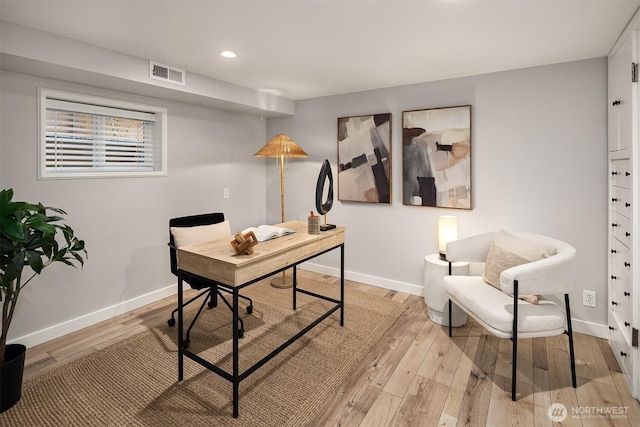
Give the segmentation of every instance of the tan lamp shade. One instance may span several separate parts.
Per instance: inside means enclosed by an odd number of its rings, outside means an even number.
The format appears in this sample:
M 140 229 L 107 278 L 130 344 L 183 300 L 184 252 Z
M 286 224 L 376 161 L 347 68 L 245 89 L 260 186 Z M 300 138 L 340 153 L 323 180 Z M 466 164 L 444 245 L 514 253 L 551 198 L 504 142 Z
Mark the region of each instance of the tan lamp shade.
M 284 134 L 278 134 L 271 139 L 264 147 L 254 154 L 255 157 L 279 157 L 283 156 L 287 158 L 303 158 L 308 157 L 307 153 L 303 150 L 288 136 Z

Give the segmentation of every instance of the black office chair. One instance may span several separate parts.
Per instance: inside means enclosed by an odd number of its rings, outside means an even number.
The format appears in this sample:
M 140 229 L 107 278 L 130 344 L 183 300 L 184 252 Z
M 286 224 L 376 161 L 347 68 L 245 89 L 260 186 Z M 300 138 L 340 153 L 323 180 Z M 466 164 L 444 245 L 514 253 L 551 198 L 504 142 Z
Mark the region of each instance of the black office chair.
M 187 331 L 186 338 L 183 342 L 186 349 L 189 345 L 189 334 L 206 304 L 210 308 L 217 307 L 218 296 L 227 306 L 231 311 L 232 307 L 221 291 L 230 292 L 225 289 L 220 288 L 215 282 L 192 275 L 186 272 L 182 272 L 182 279 L 193 289 L 201 291 L 194 297 L 183 304 L 183 308 L 202 297 L 206 295 L 196 315 L 193 319 Z M 211 213 L 170 219 L 168 227 L 191 227 L 215 224 L 224 222 L 225 218 L 223 213 Z M 169 237 L 171 271 L 174 275 L 178 276 L 176 248 L 174 238 L 170 230 Z M 167 324 L 171 327 L 175 325 L 175 316 L 179 308 L 175 308 L 172 312 Z M 252 313 L 253 309 L 253 304 L 251 299 L 245 296 L 239 295 L 240 298 L 247 300 L 249 304 L 246 308 L 247 313 Z M 239 319 L 239 336 L 242 338 L 244 334 L 244 323 L 242 319 Z

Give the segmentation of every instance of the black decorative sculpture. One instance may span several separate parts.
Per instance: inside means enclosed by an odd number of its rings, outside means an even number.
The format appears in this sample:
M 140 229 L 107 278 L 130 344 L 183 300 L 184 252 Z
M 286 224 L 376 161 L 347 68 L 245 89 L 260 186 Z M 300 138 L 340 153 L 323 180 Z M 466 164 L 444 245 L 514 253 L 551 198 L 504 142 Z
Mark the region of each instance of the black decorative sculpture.
M 326 231 L 335 228 L 336 226 L 332 224 L 327 224 L 326 215 L 332 207 L 333 203 L 333 179 L 332 172 L 329 161 L 325 159 L 321 168 L 316 187 L 316 194 L 315 196 L 316 208 L 319 214 L 324 216 L 324 225 L 320 225 L 320 231 Z M 325 184 L 327 179 L 329 180 L 329 186 L 326 200 L 323 204 L 322 198 L 323 198 Z

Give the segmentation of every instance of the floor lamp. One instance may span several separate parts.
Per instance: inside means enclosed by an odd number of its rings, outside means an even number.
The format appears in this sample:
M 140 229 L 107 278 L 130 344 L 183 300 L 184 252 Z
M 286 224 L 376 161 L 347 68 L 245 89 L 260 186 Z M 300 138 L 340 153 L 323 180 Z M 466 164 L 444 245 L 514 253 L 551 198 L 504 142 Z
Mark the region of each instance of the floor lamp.
M 285 223 L 285 177 L 284 179 L 285 158 L 303 158 L 308 157 L 307 153 L 302 150 L 289 136 L 282 134 L 278 134 L 272 138 L 269 142 L 254 155 L 256 157 L 279 158 L 280 168 L 281 211 L 281 222 Z M 292 285 L 292 280 L 287 278 L 284 271 L 281 277 L 273 278 L 271 285 L 278 288 L 290 288 Z

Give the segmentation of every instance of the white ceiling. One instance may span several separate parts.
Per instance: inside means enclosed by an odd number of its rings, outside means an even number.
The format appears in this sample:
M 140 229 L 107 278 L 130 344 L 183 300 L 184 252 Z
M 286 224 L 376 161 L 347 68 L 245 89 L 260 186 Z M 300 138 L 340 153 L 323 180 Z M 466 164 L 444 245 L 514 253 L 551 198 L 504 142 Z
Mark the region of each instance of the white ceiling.
M 337 1 L 297 0 L 279 1 L 261 0 L 209 1 L 175 0 L 169 1 L 123 0 L 0 0 L 0 19 L 94 44 L 250 88 L 267 90 L 293 100 L 345 93 L 605 56 L 640 5 L 640 0 L 437 0 Z M 235 60 L 225 60 L 216 54 L 222 49 L 230 49 L 239 53 Z

